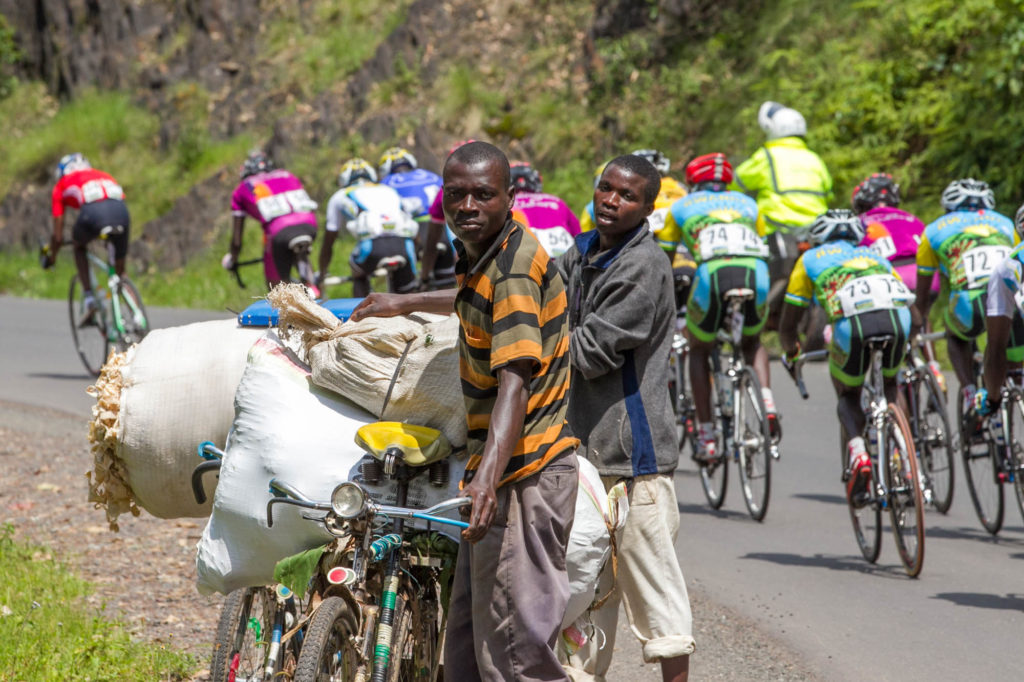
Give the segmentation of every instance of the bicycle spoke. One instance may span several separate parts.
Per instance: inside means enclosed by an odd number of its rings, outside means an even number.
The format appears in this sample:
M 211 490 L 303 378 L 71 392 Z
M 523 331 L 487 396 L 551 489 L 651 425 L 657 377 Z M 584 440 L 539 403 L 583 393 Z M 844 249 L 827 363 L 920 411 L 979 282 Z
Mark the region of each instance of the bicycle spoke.
M 770 483 L 770 435 L 763 400 L 757 379 L 751 368 L 744 368 L 739 380 L 739 399 L 737 405 L 739 411 L 736 416 L 737 444 L 739 451 L 740 479 L 745 502 L 751 517 L 761 522 L 766 514 L 769 499 Z
M 966 417 L 962 393 L 958 398 L 958 421 L 960 425 L 959 448 L 964 467 L 968 487 L 975 510 L 982 525 L 989 533 L 996 534 L 1002 527 L 1004 512 L 1004 490 L 997 477 L 995 462 L 996 454 L 994 445 L 985 438 L 979 438 L 966 431 Z

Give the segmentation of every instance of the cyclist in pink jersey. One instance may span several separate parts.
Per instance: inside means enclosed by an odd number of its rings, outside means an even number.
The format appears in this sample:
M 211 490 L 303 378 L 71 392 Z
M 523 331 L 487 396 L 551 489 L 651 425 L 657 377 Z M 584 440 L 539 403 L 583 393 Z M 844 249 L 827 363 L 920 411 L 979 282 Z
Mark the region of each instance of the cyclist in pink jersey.
M 866 234 L 860 246 L 871 246 L 884 257 L 888 259 L 899 273 L 905 284 L 913 291 L 916 287 L 917 271 L 915 258 L 925 226 L 916 216 L 898 208 L 900 201 L 899 187 L 888 173 L 874 173 L 854 188 L 851 198 L 852 206 L 865 228 Z M 938 295 L 939 285 L 936 277 L 932 290 L 933 295 Z
M 222 260 L 222 266 L 230 271 L 236 267 L 242 246 L 242 238 L 245 218 L 249 217 L 259 222 L 264 230 L 264 272 L 268 288 L 288 279 L 293 266 L 297 266 L 294 246 L 301 243 L 310 244 L 317 231 L 316 202 L 312 201 L 298 178 L 286 170 L 276 169 L 272 160 L 263 152 L 252 152 L 242 166 L 240 183 L 232 195 L 233 230 L 230 250 Z
M 512 212 L 514 219 L 530 229 L 544 247 L 550 257 L 556 258 L 573 247 L 575 236 L 581 233 L 578 219 L 561 198 L 543 192 L 542 179 L 540 173 L 527 162 L 517 161 L 511 163 L 511 181 L 516 190 Z

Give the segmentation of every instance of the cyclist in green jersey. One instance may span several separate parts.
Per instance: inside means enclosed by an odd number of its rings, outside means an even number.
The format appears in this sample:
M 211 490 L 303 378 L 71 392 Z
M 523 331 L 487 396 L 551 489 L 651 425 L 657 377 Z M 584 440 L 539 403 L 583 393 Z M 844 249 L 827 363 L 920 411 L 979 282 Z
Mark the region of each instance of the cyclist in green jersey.
M 829 357 L 830 372 L 838 400 L 838 417 L 847 434 L 857 434 L 848 440 L 849 468 L 843 475 L 851 503 L 859 504 L 870 480 L 871 466 L 862 434 L 866 416 L 861 408 L 861 392 L 870 359 L 866 340 L 879 336 L 892 336 L 884 354 L 882 370 L 886 399 L 897 402 L 896 379 L 905 354 L 910 324 L 909 302 L 914 298 L 888 260 L 869 247 L 858 247 L 866 231 L 857 215 L 846 209 L 828 210 L 814 222 L 810 230 L 811 241 L 817 246 L 803 253 L 794 266 L 784 301 L 779 333 L 786 360 L 794 358 L 800 351 L 797 329 L 803 313 L 814 299 L 823 307 L 833 328 Z

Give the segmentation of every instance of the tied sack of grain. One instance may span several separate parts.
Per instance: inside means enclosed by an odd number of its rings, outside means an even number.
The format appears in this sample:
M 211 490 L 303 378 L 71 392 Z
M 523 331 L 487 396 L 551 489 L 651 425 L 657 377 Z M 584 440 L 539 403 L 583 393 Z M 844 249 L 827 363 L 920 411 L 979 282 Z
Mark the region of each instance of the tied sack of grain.
M 284 334 L 293 329 L 300 333 L 315 384 L 340 394 L 368 410 L 380 419 L 428 426 L 442 431 L 456 450 L 466 444 L 466 411 L 459 378 L 458 321 L 455 315 L 444 316 L 421 313 L 392 317 L 374 317 L 342 323 L 308 297 L 299 285 L 282 285 L 271 292 L 267 298 L 279 312 L 279 327 Z
M 234 416 L 234 393 L 245 367 L 248 350 L 264 330 L 239 327 L 233 318 L 155 330 L 126 352 L 112 355 L 89 393 L 96 399 L 88 432 L 95 464 L 90 476 L 89 500 L 105 510 L 112 530 L 116 530 L 119 515 L 129 512 L 138 516 L 140 507 L 160 518 L 200 517 L 209 514 L 210 502 L 196 504 L 191 488 L 191 472 L 201 461 L 196 453 L 197 444 L 208 439 L 223 447 Z M 207 480 L 207 490 L 216 480 L 211 476 Z
M 357 478 L 365 452 L 354 443 L 357 429 L 376 420 L 374 416 L 344 397 L 313 384 L 310 369 L 270 331 L 252 347 L 246 369 L 236 393 L 237 414 L 229 436 L 210 519 L 198 544 L 196 558 L 198 590 L 205 594 L 271 583 L 277 561 L 328 542 L 332 539 L 321 523 L 302 518 L 311 511 L 276 503 L 273 526 L 267 524 L 267 504 L 272 497 L 267 485 L 273 477 L 285 482 L 312 500 L 327 501 L 336 485 Z M 458 495 L 458 486 L 465 468 L 465 458 L 449 457 L 449 480 L 442 486 L 432 485 L 425 474 L 412 479 L 406 506 L 424 508 Z M 395 504 L 395 484 L 383 478 L 378 485 L 361 484 L 377 502 Z M 416 528 L 426 522 L 414 520 L 407 524 Z

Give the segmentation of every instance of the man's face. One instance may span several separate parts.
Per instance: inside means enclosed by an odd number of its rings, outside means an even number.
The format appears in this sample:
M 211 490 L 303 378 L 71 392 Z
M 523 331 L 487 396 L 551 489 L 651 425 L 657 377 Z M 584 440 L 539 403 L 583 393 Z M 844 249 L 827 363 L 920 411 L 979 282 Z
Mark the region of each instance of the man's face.
M 470 252 L 481 253 L 488 247 L 503 228 L 512 206 L 514 189 L 503 181 L 503 173 L 499 162 L 480 162 L 470 165 L 457 161 L 450 161 L 444 169 L 442 204 L 446 220 L 456 235 Z
M 653 204 L 647 204 L 644 199 L 644 192 L 646 181 L 644 177 L 619 166 L 611 166 L 604 171 L 594 192 L 594 211 L 596 227 L 601 235 L 607 237 L 615 237 L 623 235 L 637 227 L 653 211 Z

